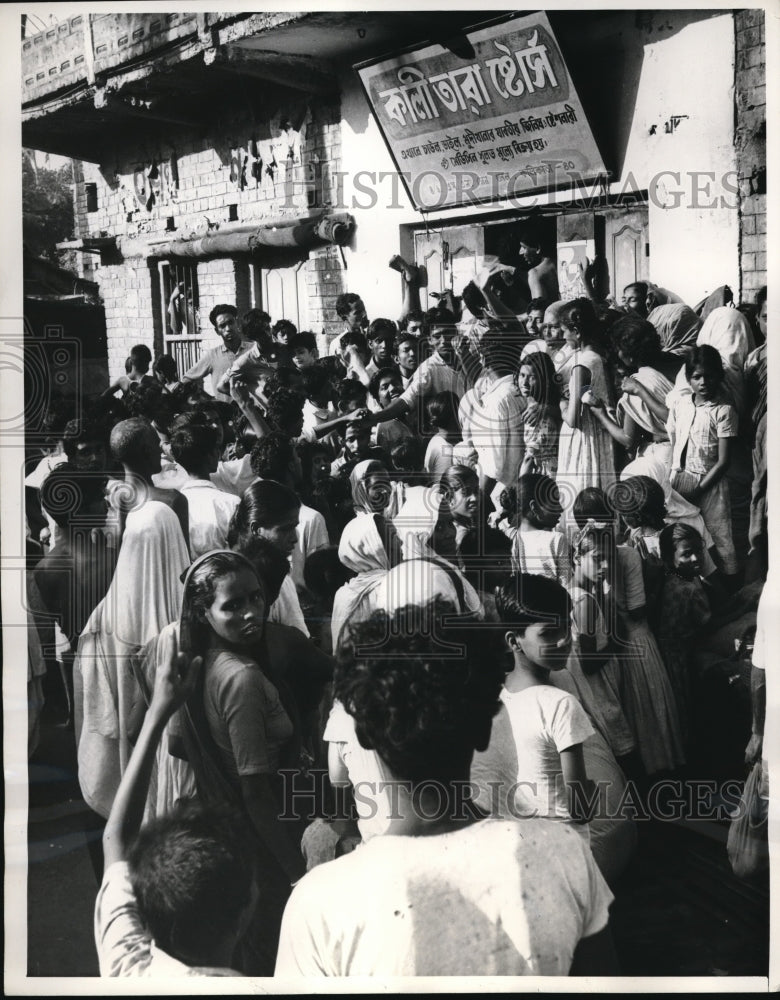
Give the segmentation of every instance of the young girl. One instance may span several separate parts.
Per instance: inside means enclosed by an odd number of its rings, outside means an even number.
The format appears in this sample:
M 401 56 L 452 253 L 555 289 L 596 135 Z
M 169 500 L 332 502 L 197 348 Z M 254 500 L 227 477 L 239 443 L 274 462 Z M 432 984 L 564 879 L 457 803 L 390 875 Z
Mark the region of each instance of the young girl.
M 666 573 L 660 604 L 658 640 L 670 679 L 679 705 L 684 731 L 688 732 L 690 727 L 693 660 L 695 642 L 711 618 L 710 604 L 700 575 L 703 546 L 701 535 L 689 525 L 679 523 L 664 527 L 659 536 L 659 549 Z
M 587 815 L 578 791 L 590 791 L 583 753 L 583 743 L 595 732 L 577 697 L 549 684 L 550 673 L 564 669 L 571 644 L 570 623 L 571 602 L 566 590 L 554 581 L 535 575 L 517 574 L 496 590 L 496 607 L 512 659 L 512 667 L 505 680 L 501 695 L 502 709 L 494 720 L 487 749 L 474 755 L 470 778 L 478 787 L 477 803 L 485 810 L 503 816 L 542 816 L 572 824 L 588 838 Z
M 517 378 L 519 392 L 527 402 L 522 415 L 524 434 L 525 455 L 520 469 L 521 475 L 534 472 L 555 478 L 557 472 L 559 439 L 561 425 L 560 396 L 553 362 L 548 354 L 536 350 L 523 358 Z
M 730 464 L 733 439 L 737 436 L 737 416 L 735 408 L 726 401 L 723 391 L 724 373 L 720 355 L 712 346 L 695 347 L 686 359 L 685 372 L 691 391 L 675 397 L 670 408 L 667 429 L 672 447 L 672 467 L 671 484 L 684 498 L 699 506 L 706 526 L 712 536 L 726 576 L 736 574 L 738 567 L 732 535 L 730 498 L 725 474 Z
M 592 305 L 588 299 L 575 299 L 563 308 L 560 320 L 566 340 L 573 350 L 572 356 L 559 374 L 565 381 L 564 398 L 560 403 L 563 420 L 560 436 L 558 459 L 557 482 L 564 493 L 564 507 L 570 507 L 569 495 L 589 486 L 605 487 L 614 480 L 615 471 L 613 440 L 582 400 L 587 391 L 597 398 L 610 402 L 610 390 L 604 357 L 595 350 L 600 341 L 601 331 Z
M 568 584 L 571 572 L 571 559 L 569 543 L 564 533 L 553 530 L 560 518 L 562 511 L 556 483 L 546 475 L 527 474 L 520 476 L 516 490 L 517 516 L 520 520 L 519 529 L 513 536 L 512 549 L 512 569 L 514 573 L 538 574 L 556 580 L 563 586 Z
M 569 590 L 572 600 L 572 635 L 574 644 L 566 666 L 582 704 L 608 743 L 617 760 L 627 775 L 641 774 L 642 769 L 636 755 L 637 743 L 623 709 L 621 698 L 623 686 L 620 663 L 615 655 L 619 648 L 612 633 L 616 619 L 614 605 L 605 591 L 605 582 L 613 573 L 615 543 L 612 529 L 589 522 L 575 535 L 573 554 L 573 572 Z
M 453 463 L 453 446 L 461 441 L 461 428 L 458 416 L 459 397 L 449 390 L 437 394 L 426 403 L 426 412 L 429 423 L 435 434 L 429 439 L 424 462 L 425 471 L 430 475 L 432 484 L 438 483 L 444 473 Z

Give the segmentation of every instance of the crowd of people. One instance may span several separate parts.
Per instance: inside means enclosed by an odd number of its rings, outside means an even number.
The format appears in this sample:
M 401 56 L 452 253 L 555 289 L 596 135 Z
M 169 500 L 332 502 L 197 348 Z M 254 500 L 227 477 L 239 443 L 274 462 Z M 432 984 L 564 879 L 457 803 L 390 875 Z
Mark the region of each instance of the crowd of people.
M 369 319 L 359 294 L 342 293 L 335 307 L 344 330 L 329 340 L 258 310 L 216 304 L 208 318 L 221 342 L 186 372 L 142 343 L 131 350 L 124 375 L 97 397 L 54 400 L 46 420 L 52 448 L 33 462 L 26 484 L 30 569 L 29 751 L 37 745 L 45 682 L 75 734 L 81 795 L 106 829 L 92 856 L 98 883 L 95 932 L 101 975 L 592 975 L 617 973 L 608 917 L 616 881 L 637 858 L 636 825 L 618 807 L 629 789 L 644 801 L 653 783 L 702 761 L 698 650 L 704 635 L 740 611 L 755 609 L 767 572 L 766 293 L 738 308 L 724 287 L 693 308 L 649 282 L 629 285 L 620 304 L 589 295 L 567 301 L 536 297 L 518 307 L 505 292 L 510 269 L 498 266 L 428 311 L 409 307 L 420 270 L 394 257 L 406 288 L 402 320 Z M 760 719 L 748 747 L 749 763 L 762 758 Z

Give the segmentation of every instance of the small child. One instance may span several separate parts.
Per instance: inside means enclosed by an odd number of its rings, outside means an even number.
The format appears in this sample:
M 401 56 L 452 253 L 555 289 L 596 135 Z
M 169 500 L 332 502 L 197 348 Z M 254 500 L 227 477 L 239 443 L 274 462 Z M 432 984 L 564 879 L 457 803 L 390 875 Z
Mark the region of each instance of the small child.
M 666 427 L 672 447 L 672 463 L 671 486 L 687 500 L 699 506 L 706 526 L 711 535 L 727 576 L 736 574 L 738 567 L 732 533 L 729 491 L 725 476 L 731 461 L 731 447 L 738 430 L 737 413 L 723 395 L 724 371 L 719 351 L 709 345 L 702 345 L 694 348 L 685 360 L 685 373 L 692 392 L 679 394 L 673 400 Z
M 292 338 L 298 333 L 296 326 L 291 321 L 284 319 L 280 319 L 272 326 L 272 336 L 274 341 L 285 346 L 290 350 Z
M 659 622 L 657 631 L 658 641 L 677 700 L 684 732 L 690 732 L 692 697 L 693 659 L 697 640 L 711 619 L 711 609 L 705 586 L 700 576 L 704 547 L 701 535 L 689 525 L 679 523 L 664 527 L 659 536 L 659 547 L 666 574 L 661 596 Z
M 162 354 L 154 362 L 152 368 L 155 377 L 162 386 L 164 392 L 168 393 L 172 393 L 182 384 L 179 379 L 176 362 L 172 355 L 168 354 Z
M 394 400 L 400 397 L 403 391 L 400 373 L 393 367 L 384 367 L 378 369 L 373 375 L 369 384 L 369 392 L 379 409 L 383 409 L 392 404 Z M 404 418 L 397 418 L 390 421 L 376 425 L 373 430 L 372 437 L 375 444 L 389 452 L 395 444 L 414 435 Z
M 438 483 L 444 473 L 454 464 L 453 447 L 462 440 L 461 428 L 458 416 L 459 398 L 453 391 L 442 391 L 426 402 L 426 411 L 429 425 L 434 432 L 428 443 L 424 461 L 424 469 L 430 476 L 433 484 Z
M 577 697 L 550 684 L 550 673 L 564 670 L 571 645 L 571 598 L 559 583 L 541 576 L 522 573 L 512 577 L 495 591 L 496 609 L 513 662 L 501 693 L 502 708 L 494 720 L 487 749 L 474 755 L 470 777 L 479 789 L 477 804 L 494 814 L 518 817 L 540 816 L 571 823 L 588 837 L 587 810 L 581 794 L 592 792 L 583 757 L 583 743 L 595 732 Z
M 560 394 L 552 360 L 547 353 L 535 351 L 522 358 L 517 380 L 519 392 L 526 401 L 526 407 L 522 414 L 525 451 L 520 473 L 536 472 L 554 478 L 557 472 L 559 439 L 561 425 Z
M 346 424 L 340 434 L 342 445 L 341 453 L 331 464 L 331 476 L 339 478 L 344 476 L 348 477 L 353 468 L 361 461 L 372 459 L 388 464 L 388 457 L 382 449 L 371 445 L 371 429 L 365 424 L 353 422 Z
M 512 553 L 512 569 L 514 573 L 537 574 L 553 579 L 563 586 L 567 586 L 571 576 L 571 553 L 566 534 L 554 530 L 562 514 L 562 506 L 555 481 L 545 475 L 528 474 L 520 476 L 516 489 L 516 516 L 519 520 L 518 530 L 513 534 Z

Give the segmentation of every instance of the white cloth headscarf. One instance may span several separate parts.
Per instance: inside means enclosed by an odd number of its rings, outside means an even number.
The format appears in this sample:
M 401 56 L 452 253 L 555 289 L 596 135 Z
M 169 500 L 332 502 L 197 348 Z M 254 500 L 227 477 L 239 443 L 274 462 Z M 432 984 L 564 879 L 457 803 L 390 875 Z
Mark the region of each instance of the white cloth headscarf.
M 159 501 L 148 501 L 141 507 L 129 513 L 112 582 L 104 598 L 92 613 L 80 638 L 74 668 L 74 684 L 79 781 L 84 798 L 88 805 L 102 816 L 107 817 L 131 751 L 127 733 L 128 714 L 139 693 L 128 658 L 179 616 L 183 589 L 180 577 L 189 565 L 189 555 L 178 518 L 169 506 Z
M 665 425 L 648 406 L 641 397 L 627 393 L 623 393 L 618 401 L 617 408 L 618 412 L 623 411 L 631 417 L 635 423 L 654 436 L 667 437 Z M 652 367 L 640 367 L 632 377 L 643 386 L 656 399 L 663 404 L 667 396 L 673 390 L 673 384 L 661 373 Z
M 343 565 L 358 575 L 338 589 L 335 595 L 331 623 L 333 650 L 337 650 L 342 631 L 348 623 L 359 621 L 368 616 L 373 608 L 368 607 L 367 600 L 372 591 L 382 580 L 390 568 L 390 561 L 377 527 L 374 516 L 360 511 L 345 527 L 340 540 L 338 554 Z

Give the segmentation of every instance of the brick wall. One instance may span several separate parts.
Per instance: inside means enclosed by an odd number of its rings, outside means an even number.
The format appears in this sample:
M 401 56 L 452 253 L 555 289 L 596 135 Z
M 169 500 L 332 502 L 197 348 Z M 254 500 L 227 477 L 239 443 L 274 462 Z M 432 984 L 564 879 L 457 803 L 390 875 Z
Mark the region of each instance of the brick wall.
M 303 216 L 336 201 L 334 174 L 341 162 L 340 109 L 334 104 L 314 104 L 307 112 L 301 131 L 301 164 L 288 171 L 282 162 L 272 178 L 264 170 L 258 183 L 247 169 L 247 184 L 241 189 L 231 178 L 231 150 L 257 139 L 266 165 L 269 136 L 277 134 L 272 123 L 249 123 L 236 118 L 224 122 L 221 134 L 200 138 L 178 135 L 168 144 L 160 143 L 118 154 L 117 161 L 83 165 L 85 181 L 94 181 L 98 187 L 97 211 L 86 214 L 87 235 L 113 235 L 129 239 L 180 238 L 204 231 L 207 224 L 230 222 L 231 205 L 237 222 L 263 221 L 270 218 Z M 156 260 L 128 257 L 122 262 L 97 264 L 94 275 L 105 303 L 111 378 L 123 373 L 128 350 L 134 343 L 161 344 L 162 331 Z M 248 256 L 197 261 L 201 332 L 207 347 L 216 341 L 207 317 L 211 307 L 220 302 L 233 302 L 242 311 L 252 304 Z M 305 265 L 309 326 L 317 332 L 334 333 L 341 327 L 333 309 L 336 297 L 345 289 L 341 255 L 335 246 L 313 252 Z M 174 198 L 162 198 L 149 210 L 139 206 L 134 196 L 133 175 L 136 170 L 155 161 L 161 163 L 173 157 L 178 175 L 178 188 Z
M 739 180 L 740 244 L 740 300 L 752 301 L 757 290 L 767 283 L 766 242 L 766 89 L 765 69 L 766 53 L 764 14 L 763 10 L 749 9 L 735 12 L 736 42 L 736 125 L 735 140 Z

